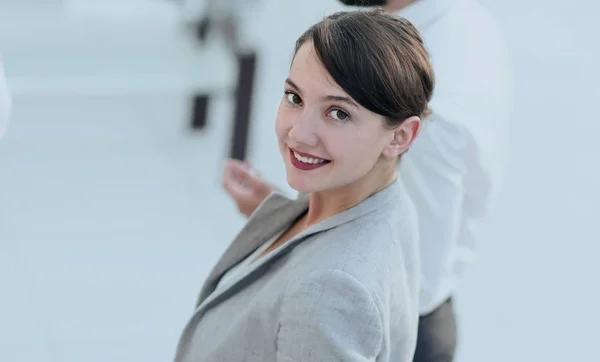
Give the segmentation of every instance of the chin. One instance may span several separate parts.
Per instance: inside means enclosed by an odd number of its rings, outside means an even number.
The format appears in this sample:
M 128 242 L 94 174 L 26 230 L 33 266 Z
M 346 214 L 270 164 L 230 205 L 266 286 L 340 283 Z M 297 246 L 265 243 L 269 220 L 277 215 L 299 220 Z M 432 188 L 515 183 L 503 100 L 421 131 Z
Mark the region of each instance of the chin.
M 290 187 L 299 192 L 304 193 L 311 193 L 316 192 L 324 190 L 321 184 L 320 186 L 319 180 L 315 177 L 309 177 L 306 175 L 302 175 L 297 172 L 294 167 L 290 165 L 290 169 L 288 169 L 287 176 L 287 182 Z
M 287 182 L 290 187 L 299 192 L 304 193 L 309 193 L 313 192 L 313 189 L 310 184 L 294 175 L 292 175 L 288 172 L 287 178 Z

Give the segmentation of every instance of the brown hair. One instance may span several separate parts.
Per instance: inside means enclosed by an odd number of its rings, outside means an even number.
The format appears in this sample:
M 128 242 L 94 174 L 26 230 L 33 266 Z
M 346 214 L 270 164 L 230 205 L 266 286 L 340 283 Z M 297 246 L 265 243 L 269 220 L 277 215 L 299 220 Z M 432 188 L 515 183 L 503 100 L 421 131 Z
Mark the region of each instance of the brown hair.
M 411 116 L 417 116 L 423 119 L 429 116 L 428 104 L 434 89 L 434 75 L 428 53 L 416 28 L 406 19 L 385 13 L 382 9 L 363 11 L 339 12 L 327 17 L 307 30 L 296 42 L 295 55 L 304 43 L 311 40 L 315 50 L 322 63 L 336 83 L 361 105 L 372 112 L 385 116 L 390 127 L 395 127 Z

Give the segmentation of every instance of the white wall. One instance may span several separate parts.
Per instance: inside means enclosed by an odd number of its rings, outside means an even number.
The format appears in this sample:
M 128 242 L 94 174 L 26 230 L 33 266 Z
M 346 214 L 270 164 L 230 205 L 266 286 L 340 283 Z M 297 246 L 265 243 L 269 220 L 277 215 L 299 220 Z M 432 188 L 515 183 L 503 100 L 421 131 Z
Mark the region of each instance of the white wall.
M 36 94 L 24 91 L 16 96 L 14 121 L 0 148 L 0 361 L 169 361 L 204 276 L 243 222 L 219 186 L 220 166 L 228 150 L 230 112 L 228 95 L 223 94 L 212 111 L 209 131 L 192 136 L 184 128 L 188 110 L 186 87 L 161 90 L 159 80 L 151 92 L 136 93 L 132 90 L 77 95 L 73 92 Z M 460 362 L 556 362 L 594 359 L 600 317 L 595 307 L 600 304 L 600 294 L 593 286 L 600 269 L 596 260 L 598 235 L 594 213 L 600 200 L 599 144 L 596 140 L 600 126 L 592 110 L 600 93 L 600 43 L 592 39 L 600 27 L 593 17 L 599 6 L 553 1 L 487 1 L 506 28 L 514 54 L 517 77 L 517 107 L 513 127 L 512 160 L 504 191 L 482 245 L 480 258 L 471 269 L 458 297 L 461 333 Z M 250 151 L 254 162 L 265 176 L 281 185 L 285 182 L 273 132 L 273 121 L 295 38 L 307 25 L 338 6 L 315 0 L 305 1 L 291 12 L 292 2 L 263 0 L 266 13 L 252 33 L 260 36 L 263 54 L 254 107 L 255 126 Z M 198 67 L 203 74 L 214 73 L 223 60 Z M 3 34 L 0 49 L 9 47 Z
M 140 13 L 133 21 L 73 18 L 57 11 L 54 16 L 18 17 L 0 9 L 0 42 L 10 83 L 15 93 L 14 118 L 0 151 L 0 361 L 30 362 L 131 361 L 164 361 L 172 358 L 179 334 L 193 306 L 200 285 L 212 264 L 243 222 L 221 191 L 219 169 L 228 149 L 229 95 L 221 91 L 235 76 L 231 60 L 220 48 L 194 49 L 184 32 L 177 30 L 174 11 L 146 18 Z M 215 106 L 216 115 L 205 134 L 189 134 L 186 123 L 190 114 L 189 92 L 197 86 L 220 90 Z
M 512 135 L 512 161 L 502 198 L 495 213 L 479 260 L 470 272 L 460 296 L 463 333 L 462 361 L 562 361 L 595 360 L 597 353 L 593 344 L 600 339 L 600 332 L 596 327 L 600 321 L 600 293 L 595 286 L 600 269 L 597 260 L 599 233 L 595 219 L 600 198 L 599 145 L 596 140 L 600 125 L 593 109 L 600 94 L 600 44 L 591 37 L 600 30 L 600 26 L 592 19 L 600 8 L 596 3 L 547 1 L 523 2 L 488 2 L 505 26 L 515 59 L 517 103 Z
M 0 283 L 3 287 L 0 314 L 0 361 L 96 361 L 167 360 L 171 357 L 178 333 L 191 309 L 195 295 L 210 265 L 242 222 L 219 190 L 216 171 L 226 151 L 223 124 L 214 124 L 213 135 L 186 136 L 184 125 L 185 97 L 167 94 L 153 96 L 109 97 L 20 97 L 16 100 L 14 121 L 0 153 Z M 53 360 L 46 349 L 35 350 L 34 346 L 46 347 L 51 342 L 57 354 Z

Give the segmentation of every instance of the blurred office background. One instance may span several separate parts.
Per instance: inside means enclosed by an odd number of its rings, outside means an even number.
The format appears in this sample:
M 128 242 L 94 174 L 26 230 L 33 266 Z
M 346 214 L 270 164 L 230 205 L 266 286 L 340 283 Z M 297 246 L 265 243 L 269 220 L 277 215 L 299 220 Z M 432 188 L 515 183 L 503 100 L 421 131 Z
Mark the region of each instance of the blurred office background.
M 202 13 L 202 0 L 0 0 L 0 48 L 14 97 L 14 115 L 7 136 L 0 144 L 0 361 L 22 362 L 167 361 L 173 358 L 176 343 L 207 272 L 245 221 L 221 188 L 222 163 L 232 152 L 238 59 L 218 36 L 199 43 L 193 23 Z M 481 244 L 481 253 L 457 296 L 461 332 L 458 362 L 559 362 L 597 359 L 600 319 L 598 206 L 600 202 L 600 124 L 595 109 L 600 93 L 600 43 L 593 38 L 600 30 L 595 18 L 600 6 L 591 1 L 481 0 L 499 17 L 512 51 L 516 76 L 516 107 L 512 127 L 512 157 L 503 192 Z M 296 37 L 311 24 L 340 7 L 335 0 L 253 0 L 240 11 L 248 48 L 256 49 L 257 60 L 247 155 L 265 177 L 285 188 L 284 168 L 277 150 L 273 122 Z M 198 112 L 198 94 L 211 94 L 205 126 L 191 127 Z

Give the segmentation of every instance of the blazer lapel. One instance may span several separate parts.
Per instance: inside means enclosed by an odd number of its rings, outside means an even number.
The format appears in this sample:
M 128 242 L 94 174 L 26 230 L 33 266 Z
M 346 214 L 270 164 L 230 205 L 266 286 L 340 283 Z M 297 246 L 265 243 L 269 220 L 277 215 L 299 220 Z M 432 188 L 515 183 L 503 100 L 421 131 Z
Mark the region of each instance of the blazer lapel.
M 247 274 L 236 282 L 215 292 L 216 287 L 223 273 L 241 261 L 284 227 L 288 225 L 308 208 L 308 197 L 296 200 L 291 200 L 278 193 L 272 193 L 257 209 L 251 216 L 248 221 L 224 253 L 207 278 L 198 297 L 195 310 L 183 331 L 177 349 L 175 361 L 180 361 L 182 353 L 190 341 L 197 325 L 208 308 L 216 302 L 222 296 L 231 291 L 233 286 L 238 284 L 241 280 L 247 278 Z
M 192 338 L 194 330 L 206 311 L 214 305 L 227 298 L 259 276 L 259 272 L 283 255 L 289 252 L 306 238 L 310 236 L 358 219 L 387 203 L 399 201 L 398 193 L 401 189 L 398 180 L 387 188 L 368 198 L 356 206 L 302 232 L 277 249 L 256 261 L 247 273 L 218 291 L 214 292 L 217 284 L 223 273 L 246 257 L 259 246 L 285 227 L 289 226 L 298 216 L 308 208 L 308 195 L 304 196 L 297 200 L 290 200 L 279 194 L 272 194 L 260 206 L 226 251 L 221 259 L 213 269 L 201 291 L 195 311 L 184 329 L 179 343 L 175 361 L 180 360 L 182 351 Z
M 226 271 L 237 264 L 241 261 L 284 227 L 288 226 L 302 213 L 308 209 L 308 196 L 300 198 L 297 200 L 291 200 L 280 194 L 274 192 L 263 202 L 251 216 L 248 221 L 217 263 L 210 273 L 200 293 L 197 303 L 197 307 L 213 292 L 217 285 L 219 280 Z
M 219 297 L 246 280 L 263 267 L 291 250 L 303 240 L 310 236 L 358 219 L 367 214 L 374 211 L 387 202 L 398 202 L 400 189 L 398 180 L 390 186 L 353 207 L 303 231 L 272 252 L 262 257 L 251 265 L 248 271 L 228 286 L 224 287 L 217 293 L 213 293 L 223 273 L 246 257 L 278 232 L 287 227 L 308 208 L 309 195 L 303 195 L 297 200 L 290 200 L 279 194 L 273 193 L 252 216 L 246 225 L 238 235 L 209 275 L 198 299 L 196 307 L 208 308 Z

